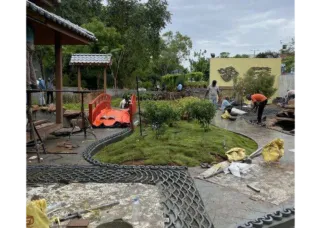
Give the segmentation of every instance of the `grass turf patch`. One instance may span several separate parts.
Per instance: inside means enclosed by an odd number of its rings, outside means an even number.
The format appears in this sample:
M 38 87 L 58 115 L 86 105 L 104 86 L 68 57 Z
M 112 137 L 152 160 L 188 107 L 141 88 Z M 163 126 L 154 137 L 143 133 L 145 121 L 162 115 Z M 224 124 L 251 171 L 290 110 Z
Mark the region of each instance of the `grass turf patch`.
M 211 163 L 219 160 L 219 155 L 224 156 L 225 152 L 234 147 L 240 147 L 246 149 L 246 153 L 250 154 L 257 149 L 257 145 L 253 140 L 238 134 L 213 126 L 210 127 L 210 131 L 206 132 L 195 122 L 180 121 L 173 127 L 167 128 L 166 132 L 160 139 L 156 139 L 153 131 L 149 128 L 144 128 L 144 133 L 147 135 L 141 138 L 139 128 L 136 128 L 134 133 L 126 138 L 120 141 L 107 146 L 95 155 L 94 158 L 102 162 L 108 163 L 125 164 L 135 164 L 135 163 L 147 165 L 175 165 L 196 166 L 203 162 Z M 224 139 L 225 143 L 226 148 L 224 148 Z
M 63 108 L 65 108 L 67 110 L 81 110 L 81 103 L 65 103 L 64 105 L 63 103 Z M 88 109 L 88 104 L 84 104 L 84 109 Z

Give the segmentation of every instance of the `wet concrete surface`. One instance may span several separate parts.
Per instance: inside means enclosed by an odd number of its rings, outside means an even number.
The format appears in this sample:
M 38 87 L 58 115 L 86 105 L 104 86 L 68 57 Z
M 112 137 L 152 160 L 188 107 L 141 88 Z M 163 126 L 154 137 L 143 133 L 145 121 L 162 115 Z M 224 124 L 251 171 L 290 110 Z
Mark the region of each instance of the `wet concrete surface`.
M 89 145 L 95 141 L 95 137 L 91 134 L 87 134 L 87 138 L 84 137 L 84 132 L 80 132 L 71 136 L 70 141 L 68 136 L 59 137 L 53 136 L 49 136 L 44 142 L 45 146 L 48 150 L 48 154 L 41 153 L 40 156 L 44 160 L 39 164 L 44 165 L 62 165 L 66 164 L 77 165 L 92 165 L 83 159 L 82 153 Z M 118 128 L 99 128 L 93 130 L 98 140 L 117 133 L 124 129 Z M 57 145 L 62 142 L 68 141 L 74 145 L 79 146 L 71 150 L 66 148 L 58 147 Z M 36 155 L 36 153 L 27 153 L 27 164 L 30 165 L 39 165 L 37 159 L 32 160 L 28 159 L 29 158 Z M 49 151 L 59 151 L 59 153 L 49 153 Z
M 194 179 L 208 213 L 212 220 L 216 228 L 231 228 L 271 212 L 285 208 L 294 206 L 294 153 L 288 150 L 294 149 L 294 137 L 280 132 L 249 124 L 241 116 L 235 121 L 224 120 L 220 117 L 222 113 L 219 110 L 212 123 L 217 126 L 238 133 L 245 135 L 251 138 L 257 142 L 259 147 L 261 147 L 276 138 L 280 138 L 284 140 L 285 153 L 278 163 L 272 164 L 265 164 L 261 157 L 254 159 L 255 169 L 247 174 L 239 178 L 229 174 L 220 174 L 207 180 L 211 182 L 202 180 Z M 198 167 L 188 169 L 192 177 L 195 177 L 205 170 Z M 257 193 L 247 187 L 248 183 L 252 184 L 261 189 L 261 193 Z
M 60 206 L 61 209 L 51 213 L 49 217 L 57 217 L 61 218 L 65 216 L 69 213 L 90 209 L 98 206 L 112 203 L 119 201 L 120 204 L 115 206 L 98 210 L 88 212 L 83 214 L 83 218 L 90 220 L 89 228 L 94 228 L 101 224 L 110 222 L 116 219 L 121 219 L 133 225 L 133 227 L 146 228 L 164 228 L 164 221 L 163 213 L 161 209 L 160 198 L 160 194 L 157 186 L 134 183 L 135 184 L 116 183 L 112 184 L 88 183 L 74 183 L 66 185 L 56 184 L 45 185 L 37 187 L 27 187 L 27 201 L 30 200 L 35 194 L 42 197 L 46 200 L 49 210 L 51 205 L 63 202 L 64 206 Z M 132 219 L 132 198 L 138 196 L 140 200 L 139 219 L 139 223 L 134 223 Z M 60 223 L 62 228 L 70 221 Z

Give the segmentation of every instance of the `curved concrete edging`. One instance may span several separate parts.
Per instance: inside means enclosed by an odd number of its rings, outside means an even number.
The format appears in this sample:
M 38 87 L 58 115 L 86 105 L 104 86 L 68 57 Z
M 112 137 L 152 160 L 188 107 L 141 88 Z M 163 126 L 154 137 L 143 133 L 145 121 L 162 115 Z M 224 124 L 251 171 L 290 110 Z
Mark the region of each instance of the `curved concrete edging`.
M 178 169 L 182 169 L 186 170 L 189 168 L 186 166 L 159 166 L 145 165 L 147 166 L 141 165 L 121 165 L 109 163 L 104 163 L 97 160 L 93 158 L 94 155 L 100 151 L 104 147 L 116 142 L 120 141 L 129 136 L 133 133 L 132 129 L 130 128 L 126 128 L 120 132 L 102 139 L 94 142 L 87 147 L 83 152 L 83 158 L 88 162 L 91 164 L 101 166 L 113 167 L 122 168 L 126 168 L 141 167 L 154 169 L 163 168 L 167 168 L 176 170 Z M 259 147 L 259 143 L 251 137 L 242 133 L 223 128 L 224 127 L 213 125 L 212 123 L 212 125 L 225 130 L 242 136 L 252 140 L 257 144 L 257 147 Z
M 215 125 L 211 123 L 211 125 L 212 125 L 216 127 L 220 128 L 233 133 L 240 135 L 246 138 L 250 139 L 256 143 L 259 148 L 259 143 L 251 137 L 242 133 L 235 131 L 231 131 L 233 130 L 226 129 L 220 126 Z

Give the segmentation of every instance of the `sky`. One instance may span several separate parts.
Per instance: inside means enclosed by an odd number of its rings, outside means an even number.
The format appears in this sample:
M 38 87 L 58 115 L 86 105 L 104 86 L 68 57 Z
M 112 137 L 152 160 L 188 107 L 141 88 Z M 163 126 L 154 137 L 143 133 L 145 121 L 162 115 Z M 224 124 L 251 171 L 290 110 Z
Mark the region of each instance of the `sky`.
M 222 52 L 230 52 L 232 57 L 236 54 L 253 54 L 254 49 L 258 50 L 256 53 L 267 50 L 278 51 L 282 46 L 280 42 L 289 42 L 294 36 L 294 29 L 295 25 L 294 16 L 294 0 L 168 0 L 168 10 L 172 13 L 171 23 L 167 25 L 163 32 L 171 30 L 179 32 L 190 37 L 193 43 L 192 51 L 207 50 L 208 58 L 212 52 L 217 56 Z M 184 66 L 188 65 L 185 61 Z
M 237 54 L 245 54 L 254 55 L 254 49 L 256 54 L 267 50 L 278 51 L 282 46 L 281 42 L 286 43 L 290 41 L 294 37 L 295 31 L 294 8 L 294 0 L 167 0 L 168 4 L 168 9 L 171 14 L 171 21 L 161 33 L 168 31 L 179 32 L 190 37 L 193 43 L 193 45 L 190 57 L 193 58 L 193 51 L 206 50 L 207 52 L 206 56 L 210 58 L 210 53 L 215 53 L 216 57 L 222 52 L 229 52 L 231 57 Z M 183 65 L 189 68 L 189 61 L 184 61 Z M 143 3 L 149 0 L 139 0 Z

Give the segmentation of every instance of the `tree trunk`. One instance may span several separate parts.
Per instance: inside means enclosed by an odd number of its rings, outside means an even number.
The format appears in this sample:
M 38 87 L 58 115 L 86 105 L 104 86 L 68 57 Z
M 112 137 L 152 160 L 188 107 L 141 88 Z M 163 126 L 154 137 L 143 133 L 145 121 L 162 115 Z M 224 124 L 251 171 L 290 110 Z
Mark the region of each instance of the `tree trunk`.
M 115 90 L 115 95 L 119 95 L 117 93 L 117 74 L 114 74 L 113 70 L 112 73 L 112 74 L 114 82 L 114 86 L 113 86 Z
M 44 73 L 43 60 L 43 54 L 38 52 L 36 55 L 37 58 L 39 62 L 41 74 L 41 76 L 44 80 L 45 82 L 46 80 L 46 78 Z
M 43 58 L 39 59 L 39 62 L 41 73 L 42 76 L 44 81 L 46 81 L 46 76 L 45 78 L 43 63 L 42 59 Z
M 97 90 L 99 90 L 100 86 L 100 79 L 101 75 L 99 74 L 98 73 L 97 80 Z

